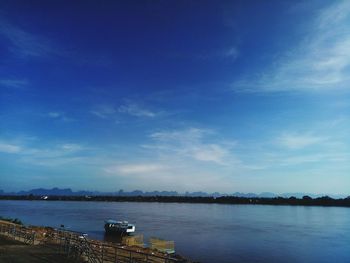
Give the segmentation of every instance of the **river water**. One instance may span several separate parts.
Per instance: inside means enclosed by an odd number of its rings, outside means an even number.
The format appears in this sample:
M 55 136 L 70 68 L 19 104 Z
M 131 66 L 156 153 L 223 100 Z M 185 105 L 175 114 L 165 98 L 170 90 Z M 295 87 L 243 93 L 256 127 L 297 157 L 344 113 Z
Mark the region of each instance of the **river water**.
M 19 218 L 26 224 L 41 225 L 59 227 L 62 223 L 67 228 L 71 230 L 86 232 L 91 238 L 104 239 L 104 233 L 103 225 L 105 219 L 127 220 L 131 223 L 136 224 L 137 233 L 143 234 L 146 241 L 153 236 L 169 240 L 174 240 L 177 253 L 199 262 L 336 262 L 350 262 L 350 208 L 330 207 L 247 205 L 193 204 L 168 203 L 102 202 L 72 202 L 50 201 L 0 201 L 0 216 L 6 217 Z

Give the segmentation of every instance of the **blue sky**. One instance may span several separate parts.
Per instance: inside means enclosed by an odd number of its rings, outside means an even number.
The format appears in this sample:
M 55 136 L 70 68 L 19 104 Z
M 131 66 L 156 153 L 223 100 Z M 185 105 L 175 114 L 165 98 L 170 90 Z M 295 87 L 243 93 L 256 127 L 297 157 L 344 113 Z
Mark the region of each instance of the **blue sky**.
M 43 187 L 69 187 L 75 190 L 81 189 L 107 191 L 124 189 L 226 192 L 297 192 L 347 194 L 350 187 L 350 76 L 350 1 L 87 1 L 5 1 L 0 4 L 0 189 L 15 190 Z

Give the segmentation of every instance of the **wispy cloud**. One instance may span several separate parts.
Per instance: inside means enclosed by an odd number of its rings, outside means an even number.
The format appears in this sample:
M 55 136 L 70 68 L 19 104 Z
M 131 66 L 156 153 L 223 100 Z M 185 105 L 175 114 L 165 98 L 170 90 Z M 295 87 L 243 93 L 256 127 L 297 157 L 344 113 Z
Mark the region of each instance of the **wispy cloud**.
M 18 153 L 22 150 L 20 146 L 12 144 L 6 143 L 1 143 L 0 141 L 0 152 L 6 153 L 10 153 L 10 154 L 14 153 Z
M 300 149 L 317 144 L 320 144 L 328 140 L 327 139 L 326 137 L 318 136 L 310 134 L 282 134 L 277 140 L 280 145 L 289 149 Z
M 73 152 L 80 151 L 84 149 L 81 145 L 77 144 L 68 143 L 64 144 L 63 144 L 59 147 L 65 151 L 69 152 Z
M 139 163 L 135 164 L 130 164 L 115 166 L 105 168 L 105 172 L 115 174 L 121 175 L 138 174 L 148 175 L 150 173 L 154 174 L 156 172 L 162 171 L 166 168 L 164 166 L 159 164 L 141 163 L 142 164 Z
M 334 152 L 332 153 L 321 153 L 305 154 L 301 154 L 292 156 L 288 156 L 283 158 L 279 158 L 279 159 L 276 163 L 280 166 L 295 166 L 293 167 L 301 166 L 305 164 L 315 163 L 319 164 L 332 163 L 344 163 L 349 159 L 350 155 L 349 153 L 344 153 L 342 152 L 338 153 Z
M 228 47 L 224 47 L 212 49 L 193 52 L 180 52 L 176 51 L 169 55 L 173 58 L 198 60 L 201 61 L 214 60 L 212 61 L 226 59 L 232 61 L 234 61 L 239 57 L 240 53 L 238 46 L 226 46 Z
M 188 128 L 190 129 L 155 132 L 149 136 L 156 142 L 151 145 L 144 145 L 144 147 L 157 149 L 161 151 L 179 155 L 185 158 L 189 157 L 195 160 L 205 162 L 211 162 L 220 165 L 224 165 L 231 164 L 234 159 L 231 150 L 233 143 L 229 144 L 229 143 L 210 142 L 207 136 L 214 133 L 212 131 L 204 129 L 192 128 Z
M 17 155 L 16 161 L 36 166 L 52 166 L 61 165 L 67 163 L 73 164 L 74 163 L 80 162 L 86 159 L 84 156 L 85 147 L 79 144 L 73 143 L 63 143 L 59 144 L 55 143 L 49 143 L 39 147 L 35 146 L 31 140 L 25 140 L 23 141 L 16 139 L 8 141 L 4 140 L 0 141 L 0 152 L 7 154 Z
M 94 109 L 90 111 L 92 114 L 100 118 L 105 119 L 109 118 L 117 113 L 116 109 L 111 105 L 97 105 Z
M 232 87 L 235 91 L 258 92 L 293 91 L 318 90 L 341 89 L 348 89 L 350 82 L 349 72 L 350 62 L 350 31 L 347 29 L 350 21 L 350 1 L 336 1 L 326 8 L 318 12 L 316 17 L 306 25 L 310 27 L 309 32 L 297 47 L 288 47 L 288 51 L 278 57 L 266 70 L 254 75 L 248 75 L 244 78 L 238 80 L 233 83 Z
M 118 119 L 118 114 L 119 116 L 123 114 L 128 115 L 135 117 L 142 118 L 154 118 L 160 115 L 162 113 L 158 112 L 152 111 L 144 107 L 142 107 L 138 104 L 134 102 L 128 101 L 126 101 L 126 102 L 118 107 L 113 106 L 108 104 L 95 106 L 93 110 L 89 111 L 92 112 L 90 113 L 100 118 L 105 119 L 109 119 L 111 118 Z
M 53 118 L 58 118 L 62 116 L 62 114 L 58 112 L 49 112 L 48 115 L 48 117 Z
M 149 134 L 149 140 L 147 144 L 141 144 L 139 149 L 129 152 L 128 157 L 111 160 L 102 168 L 104 175 L 114 180 L 124 181 L 127 176 L 130 185 L 135 188 L 142 186 L 143 189 L 174 189 L 189 190 L 187 189 L 204 190 L 218 188 L 228 190 L 233 184 L 232 180 L 225 181 L 221 178 L 225 178 L 232 167 L 236 172 L 241 168 L 239 161 L 232 152 L 233 143 L 225 142 L 217 138 L 218 134 L 211 130 L 199 128 L 185 128 L 183 129 L 162 130 Z
M 3 87 L 13 89 L 18 89 L 26 87 L 28 85 L 28 81 L 27 80 L 19 79 L 0 79 L 0 87 Z
M 51 42 L 46 38 L 29 32 L 20 27 L 14 25 L 5 20 L 0 18 L 0 36 L 6 39 L 10 42 L 9 48 L 12 53 L 19 57 L 25 58 L 26 57 L 46 57 L 53 54 L 57 54 L 57 48 L 58 47 L 54 48 Z
M 204 145 L 194 147 L 192 150 L 193 156 L 196 160 L 205 161 L 210 161 L 219 164 L 225 164 L 224 160 L 229 154 L 228 150 L 221 146 L 216 144 L 209 144 L 202 146 Z
M 167 130 L 163 131 L 155 132 L 151 134 L 150 135 L 151 138 L 161 142 L 176 141 L 181 141 L 184 143 L 189 143 L 200 140 L 205 134 L 209 134 L 213 132 L 212 131 L 207 129 L 195 128 L 186 128 L 188 129 L 180 130 Z
M 153 118 L 157 116 L 159 114 L 148 109 L 142 107 L 135 103 L 131 102 L 128 102 L 122 105 L 118 108 L 118 112 L 128 114 L 132 116 L 139 117 Z
M 233 47 L 229 48 L 230 49 L 224 51 L 223 54 L 224 57 L 230 58 L 234 60 L 238 58 L 239 54 L 239 51 L 237 47 Z
M 44 116 L 54 120 L 60 120 L 65 122 L 69 122 L 74 121 L 74 119 L 69 117 L 67 117 L 67 115 L 63 112 L 59 112 L 53 111 L 48 113 Z
M 164 159 L 163 161 L 143 163 L 129 163 L 112 166 L 108 166 L 103 169 L 105 176 L 111 181 L 115 180 L 117 182 L 125 184 L 125 178 L 127 178 L 126 188 L 136 189 L 140 188 L 145 189 L 153 189 L 171 190 L 175 189 L 184 191 L 189 190 L 196 190 L 201 191 L 219 189 L 230 190 L 233 185 L 231 181 L 227 181 L 221 180 L 221 176 L 216 172 L 208 171 L 199 167 L 195 167 L 183 162 L 177 163 L 164 162 Z
M 282 166 L 289 166 L 295 170 L 305 171 L 310 166 L 317 166 L 321 175 L 322 169 L 339 165 L 340 168 L 345 166 L 350 155 L 348 136 L 341 131 L 348 125 L 341 120 L 336 120 L 313 123 L 307 130 L 296 132 L 284 132 L 275 138 L 267 141 L 260 146 L 255 152 L 249 152 L 249 158 L 253 160 L 257 164 L 263 164 L 267 170 L 276 169 Z

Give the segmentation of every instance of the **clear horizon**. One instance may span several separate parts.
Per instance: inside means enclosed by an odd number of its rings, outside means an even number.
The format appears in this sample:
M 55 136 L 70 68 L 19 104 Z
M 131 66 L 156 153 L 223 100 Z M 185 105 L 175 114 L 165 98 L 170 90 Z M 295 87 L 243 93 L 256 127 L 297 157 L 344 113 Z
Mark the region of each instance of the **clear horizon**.
M 291 193 L 296 192 L 338 194 L 348 195 L 350 187 L 350 30 L 350 1 L 252 1 L 248 2 L 228 1 L 104 1 L 5 1 L 0 6 L 0 189 L 11 191 L 41 187 L 52 188 L 92 189 L 99 191 L 126 190 L 196 192 Z

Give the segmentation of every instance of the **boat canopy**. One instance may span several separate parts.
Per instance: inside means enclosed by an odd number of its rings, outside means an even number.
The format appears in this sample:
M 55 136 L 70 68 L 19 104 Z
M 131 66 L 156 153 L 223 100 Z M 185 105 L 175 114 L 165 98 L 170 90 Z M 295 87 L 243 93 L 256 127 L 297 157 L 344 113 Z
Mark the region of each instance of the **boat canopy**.
M 115 220 L 109 219 L 110 220 L 106 220 L 105 223 L 108 224 L 115 224 L 119 223 L 119 222 Z

